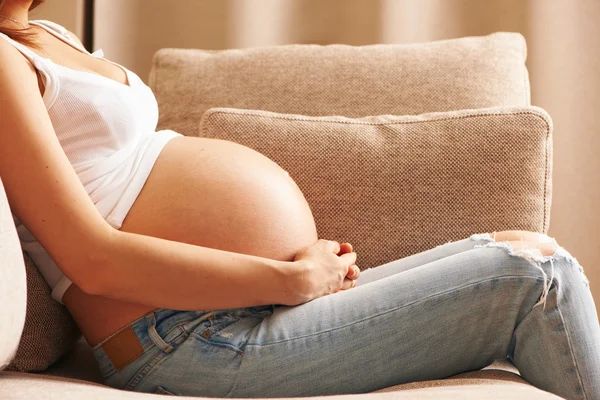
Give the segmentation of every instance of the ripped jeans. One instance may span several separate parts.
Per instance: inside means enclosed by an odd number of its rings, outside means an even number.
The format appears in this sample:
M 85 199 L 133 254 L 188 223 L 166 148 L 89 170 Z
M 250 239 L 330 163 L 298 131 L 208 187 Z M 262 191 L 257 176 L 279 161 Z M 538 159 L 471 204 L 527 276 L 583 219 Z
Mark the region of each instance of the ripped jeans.
M 101 343 L 93 349 L 108 386 L 135 391 L 192 396 L 223 397 L 294 397 L 338 394 L 365 393 L 403 383 L 444 378 L 486 367 L 497 359 L 508 359 L 518 368 L 522 377 L 534 386 L 567 399 L 600 399 L 600 325 L 587 279 L 578 261 L 559 245 L 553 256 L 542 256 L 538 249 L 513 251 L 508 242 L 496 242 L 487 234 L 475 234 L 468 238 L 448 243 L 362 272 L 355 288 L 318 298 L 297 306 L 269 305 L 225 310 L 179 311 L 159 309 L 129 324 L 140 345 L 140 356 L 117 369 L 106 355 Z

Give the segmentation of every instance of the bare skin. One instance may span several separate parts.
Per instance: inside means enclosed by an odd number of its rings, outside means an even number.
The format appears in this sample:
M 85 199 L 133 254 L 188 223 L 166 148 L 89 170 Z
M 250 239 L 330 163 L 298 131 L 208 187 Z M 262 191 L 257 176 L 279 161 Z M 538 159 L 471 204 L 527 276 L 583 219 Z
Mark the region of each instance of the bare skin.
M 184 137 L 171 140 L 161 153 L 145 185 L 124 222 L 121 231 L 280 260 L 291 261 L 299 250 L 315 242 L 317 237 L 310 209 L 299 189 L 287 173 L 263 156 L 235 143 L 211 139 Z M 124 325 L 142 316 L 156 307 L 90 294 L 74 283 L 64 295 L 63 300 L 90 344 L 95 345 Z M 127 85 L 123 71 L 115 65 L 93 58 L 70 46 L 38 27 L 32 27 L 39 34 L 38 40 L 43 50 L 39 54 L 72 69 L 96 73 Z M 538 247 L 544 255 L 553 254 L 555 245 L 538 242 L 535 232 L 519 231 L 496 232 L 496 241 L 507 240 L 514 246 Z M 2 9 L 3 14 L 27 22 L 30 0 L 6 0 Z M 348 288 L 353 287 L 360 273 L 355 264 L 346 277 L 352 280 Z M 267 174 L 269 190 L 255 188 L 254 183 Z M 352 252 L 352 245 L 345 243 L 340 246 L 339 255 Z M 41 95 L 45 91 L 38 73 L 38 84 Z M 13 23 L 2 20 L 0 25 L 15 27 Z M 266 225 L 269 229 L 257 229 Z M 8 189 L 11 181 L 6 179 Z

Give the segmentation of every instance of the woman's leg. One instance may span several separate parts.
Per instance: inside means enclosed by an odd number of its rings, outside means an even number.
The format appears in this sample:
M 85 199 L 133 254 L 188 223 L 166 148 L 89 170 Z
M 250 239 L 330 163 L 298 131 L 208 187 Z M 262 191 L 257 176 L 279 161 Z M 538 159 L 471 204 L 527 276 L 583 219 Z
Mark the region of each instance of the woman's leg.
M 484 246 L 465 251 L 357 288 L 316 299 L 296 307 L 279 307 L 256 326 L 240 348 L 243 352 L 239 372 L 227 397 L 275 397 L 367 392 L 405 382 L 444 378 L 463 372 L 483 368 L 496 359 L 510 358 L 525 379 L 534 385 L 568 399 L 600 399 L 600 327 L 591 293 L 579 264 L 562 248 L 537 267 L 521 256 L 512 255 L 500 246 Z M 546 276 L 552 276 L 550 289 L 543 304 L 538 302 L 545 289 L 543 269 Z M 190 386 L 183 389 L 183 394 L 192 394 L 202 386 Z M 225 332 L 234 336 L 240 333 L 228 328 Z
M 145 372 L 130 381 L 129 389 L 153 393 L 160 386 L 175 394 L 226 397 L 286 397 L 368 392 L 400 383 L 449 377 L 462 372 L 481 369 L 497 359 L 509 358 L 518 368 L 523 378 L 538 387 L 568 399 L 600 399 L 600 328 L 593 299 L 581 267 L 567 251 L 559 247 L 553 256 L 535 257 L 534 252 L 518 254 L 501 242 L 490 241 L 481 246 L 451 255 L 355 288 L 319 298 L 295 307 L 276 306 L 272 313 L 236 319 L 239 312 L 223 313 L 209 324 L 204 322 L 182 328 L 184 332 L 190 329 L 188 338 L 162 358 L 149 359 L 146 368 L 134 367 Z
M 372 268 L 362 271 L 356 283 L 357 287 L 386 277 L 401 272 L 432 262 L 445 257 L 469 250 L 478 246 L 495 240 L 500 241 L 516 241 L 520 239 L 531 241 L 557 243 L 554 239 L 544 234 L 534 232 L 520 231 L 515 230 L 511 231 L 507 231 L 477 234 L 473 234 L 468 238 L 456 241 L 451 241 L 427 250 Z

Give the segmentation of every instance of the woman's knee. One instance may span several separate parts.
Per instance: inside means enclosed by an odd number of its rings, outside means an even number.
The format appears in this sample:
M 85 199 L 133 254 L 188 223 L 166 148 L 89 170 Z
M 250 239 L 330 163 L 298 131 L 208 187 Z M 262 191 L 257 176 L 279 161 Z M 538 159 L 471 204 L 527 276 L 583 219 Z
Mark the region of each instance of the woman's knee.
M 493 240 L 498 241 L 523 241 L 543 243 L 550 243 L 557 244 L 555 239 L 545 234 L 539 232 L 520 230 L 506 230 L 504 231 L 494 231 L 489 234 Z
M 513 272 L 520 275 L 528 271 L 534 276 L 544 276 L 546 279 L 546 272 L 542 265 L 545 264 L 551 269 L 554 263 L 570 262 L 574 259 L 566 251 L 555 242 L 548 241 L 544 242 L 520 240 L 504 240 L 506 241 L 495 240 L 491 234 L 475 234 L 470 239 L 483 242 L 473 246 L 476 248 L 496 248 L 501 249 L 490 256 L 497 262 L 503 273 L 507 273 L 509 269 L 514 268 Z
M 542 256 L 554 256 L 558 247 L 558 244 L 553 243 L 533 241 L 517 240 L 509 240 L 508 242 L 512 249 L 516 252 L 521 252 L 530 251 L 535 252 L 539 251 Z
M 565 270 L 570 271 L 578 270 L 583 276 L 584 281 L 589 284 L 589 282 L 583 273 L 583 269 L 576 259 L 567 250 L 562 247 L 555 241 L 550 241 L 540 242 L 536 241 L 514 240 L 502 241 L 494 240 L 492 235 L 488 234 L 477 234 L 472 237 L 473 240 L 479 240 L 484 239 L 482 244 L 476 244 L 474 248 L 489 247 L 502 249 L 503 250 L 495 255 L 504 272 L 508 268 L 515 267 L 514 273 L 522 273 L 520 269 L 530 266 L 533 268 L 526 268 L 534 276 L 538 276 L 543 275 L 545 282 L 554 277 L 560 279 L 561 271 Z
M 583 268 L 575 258 L 552 238 L 545 237 L 549 240 L 541 241 L 511 240 L 503 241 L 496 241 L 491 234 L 474 234 L 471 239 L 484 242 L 475 245 L 474 248 L 494 248 L 498 251 L 485 255 L 496 261 L 492 263 L 498 268 L 495 272 L 506 274 L 524 275 L 534 278 L 541 284 L 542 294 L 536 305 L 545 304 L 546 298 L 553 284 L 559 287 L 585 288 L 589 289 L 589 281 L 584 272 Z

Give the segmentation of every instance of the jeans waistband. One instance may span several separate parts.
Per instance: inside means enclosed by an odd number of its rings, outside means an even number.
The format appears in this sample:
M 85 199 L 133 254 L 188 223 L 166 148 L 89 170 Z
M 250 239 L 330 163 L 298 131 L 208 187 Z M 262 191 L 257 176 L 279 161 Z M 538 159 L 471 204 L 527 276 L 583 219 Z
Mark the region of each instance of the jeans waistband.
M 166 309 L 158 309 L 152 311 L 123 327 L 93 347 L 93 353 L 97 361 L 103 377 L 109 376 L 123 368 L 154 346 L 158 346 L 164 351 L 169 351 L 168 343 L 182 332 L 178 329 L 173 329 L 201 316 L 207 318 L 215 312 L 208 311 L 182 311 Z

